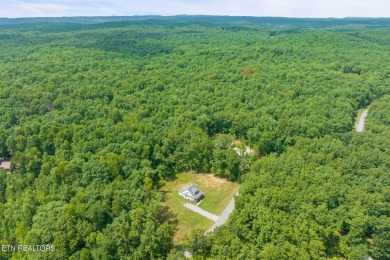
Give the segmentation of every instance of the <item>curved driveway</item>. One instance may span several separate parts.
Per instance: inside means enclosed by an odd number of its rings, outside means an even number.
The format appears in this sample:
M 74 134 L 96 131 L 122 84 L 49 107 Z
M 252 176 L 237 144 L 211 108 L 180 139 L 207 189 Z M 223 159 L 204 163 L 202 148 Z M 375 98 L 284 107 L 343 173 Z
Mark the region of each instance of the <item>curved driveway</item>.
M 226 223 L 229 217 L 229 216 L 234 209 L 235 205 L 235 198 L 238 194 L 238 191 L 232 198 L 221 214 L 220 216 L 215 215 L 209 212 L 202 209 L 196 205 L 190 204 L 191 203 L 186 203 L 185 202 L 184 207 L 189 209 L 209 219 L 214 222 L 212 226 L 208 229 L 205 232 L 205 234 L 212 232 L 215 228 L 220 226 Z
M 220 226 L 226 223 L 228 219 L 230 214 L 234 209 L 235 204 L 234 195 L 233 197 L 229 203 L 223 211 L 219 218 L 215 222 L 205 233 L 206 234 L 213 231 L 215 228 Z
M 209 212 L 204 210 L 197 206 L 189 203 L 185 203 L 184 206 L 184 207 L 189 209 L 211 220 L 214 222 L 216 222 L 220 217 Z

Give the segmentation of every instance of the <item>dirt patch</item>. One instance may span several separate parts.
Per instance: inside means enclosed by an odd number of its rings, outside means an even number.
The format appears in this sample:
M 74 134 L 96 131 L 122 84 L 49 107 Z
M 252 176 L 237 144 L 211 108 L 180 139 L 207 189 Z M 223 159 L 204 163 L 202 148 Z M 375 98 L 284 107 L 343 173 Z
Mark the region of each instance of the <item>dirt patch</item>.
M 213 174 L 209 173 L 181 173 L 183 174 L 179 174 L 177 179 L 171 182 L 167 182 L 164 186 L 162 190 L 165 191 L 170 191 L 175 189 L 179 190 L 182 187 L 189 184 L 194 183 L 206 189 L 220 189 L 226 184 L 230 182 L 225 179 L 222 179 L 214 176 Z
M 218 178 L 211 174 L 201 174 L 199 177 L 199 179 L 197 181 L 201 183 L 203 187 L 210 189 L 220 189 L 223 185 L 228 183 L 228 181 L 224 179 Z

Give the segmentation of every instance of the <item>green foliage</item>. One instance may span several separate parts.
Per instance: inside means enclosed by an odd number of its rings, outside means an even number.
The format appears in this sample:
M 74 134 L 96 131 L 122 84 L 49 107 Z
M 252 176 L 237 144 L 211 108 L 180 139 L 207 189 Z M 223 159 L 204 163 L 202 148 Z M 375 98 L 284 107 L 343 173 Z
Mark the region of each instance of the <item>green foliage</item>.
M 196 259 L 204 259 L 210 252 L 211 244 L 209 240 L 209 237 L 205 236 L 204 237 L 203 231 L 199 229 L 195 229 L 188 235 L 183 239 L 187 242 L 185 242 L 185 247 L 188 252 Z
M 211 171 L 217 176 L 225 178 L 232 180 L 236 180 L 239 174 L 240 166 L 241 161 L 237 154 L 232 148 L 232 144 L 233 140 L 232 136 L 221 134 L 216 137 L 214 141 L 213 158 Z
M 271 155 L 265 157 L 252 167 L 252 171 L 246 175 L 237 202 L 237 210 L 232 217 L 231 223 L 224 232 L 231 232 L 226 235 L 215 234 L 214 246 L 219 251 L 220 244 L 229 236 L 240 238 L 238 243 L 252 245 L 260 250 L 259 255 L 268 259 L 316 259 L 332 256 L 341 255 L 351 259 L 359 259 L 368 255 L 382 259 L 389 258 L 388 249 L 387 224 L 389 216 L 387 195 L 389 191 L 389 182 L 388 161 L 389 153 L 385 148 L 388 143 L 382 143 L 382 137 L 390 135 L 388 130 L 377 135 L 368 132 L 351 136 L 350 145 L 345 145 L 339 140 L 329 136 L 319 139 L 298 139 L 295 145 L 279 156 Z M 240 248 L 233 252 L 231 258 L 238 258 L 246 249 Z M 369 139 L 371 148 L 367 146 Z
M 176 224 L 166 208 L 162 207 L 159 192 L 161 181 L 173 179 L 180 171 L 208 172 L 232 180 L 243 180 L 243 186 L 229 225 L 216 230 L 211 237 L 203 237 L 200 231 L 192 235 L 189 246 L 196 257 L 216 259 L 299 259 L 337 257 L 353 259 L 370 255 L 375 259 L 389 259 L 388 227 L 389 211 L 389 76 L 389 19 L 309 19 L 206 17 L 188 17 L 37 18 L 35 23 L 19 19 L 0 26 L 0 157 L 11 160 L 13 167 L 11 174 L 0 170 L 0 244 L 56 244 L 55 255 L 40 253 L 39 259 L 126 259 L 162 259 L 180 254 L 171 244 Z M 237 139 L 255 149 L 251 172 L 243 173 L 249 164 L 233 151 L 232 142 Z M 352 133 L 356 110 L 369 105 L 368 125 L 362 133 Z M 34 258 L 38 255 L 22 255 L 19 251 L 13 258 Z M 0 19 L 2 25 L 10 22 Z

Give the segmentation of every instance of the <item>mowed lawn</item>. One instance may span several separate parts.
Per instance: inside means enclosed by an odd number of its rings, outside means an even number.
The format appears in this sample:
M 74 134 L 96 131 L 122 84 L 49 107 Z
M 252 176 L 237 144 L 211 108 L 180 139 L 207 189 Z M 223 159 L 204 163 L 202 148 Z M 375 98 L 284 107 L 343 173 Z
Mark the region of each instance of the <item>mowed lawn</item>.
M 220 214 L 239 188 L 238 184 L 216 177 L 211 174 L 183 173 L 177 175 L 177 178 L 173 181 L 165 183 L 161 190 L 165 199 L 164 205 L 168 206 L 177 215 L 178 223 L 178 229 L 173 240 L 176 246 L 182 244 L 183 238 L 194 229 L 206 230 L 213 222 L 202 216 L 187 209 L 182 205 L 185 203 L 192 203 L 179 195 L 178 190 L 182 187 L 188 184 L 195 183 L 199 188 L 205 197 L 198 206 L 205 210 L 217 215 Z

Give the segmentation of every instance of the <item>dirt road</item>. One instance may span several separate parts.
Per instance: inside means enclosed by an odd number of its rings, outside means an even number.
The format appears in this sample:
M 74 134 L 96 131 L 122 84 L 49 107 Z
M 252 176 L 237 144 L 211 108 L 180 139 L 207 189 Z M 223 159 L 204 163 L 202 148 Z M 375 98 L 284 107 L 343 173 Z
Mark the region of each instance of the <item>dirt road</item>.
M 367 116 L 368 112 L 368 109 L 366 109 L 360 116 L 360 117 L 357 124 L 356 125 L 356 131 L 358 132 L 362 132 L 364 128 L 365 120 Z

